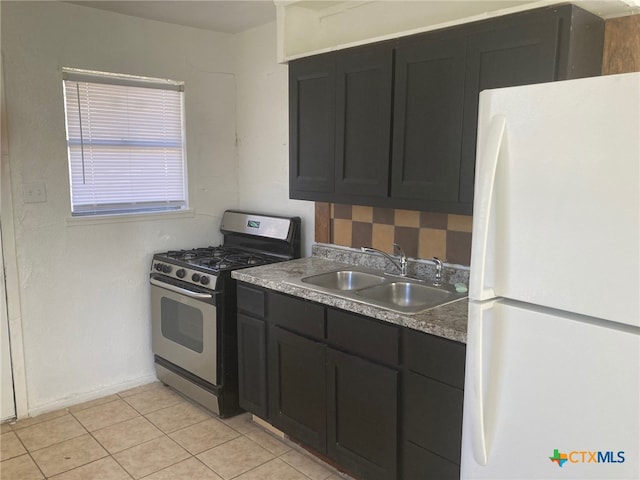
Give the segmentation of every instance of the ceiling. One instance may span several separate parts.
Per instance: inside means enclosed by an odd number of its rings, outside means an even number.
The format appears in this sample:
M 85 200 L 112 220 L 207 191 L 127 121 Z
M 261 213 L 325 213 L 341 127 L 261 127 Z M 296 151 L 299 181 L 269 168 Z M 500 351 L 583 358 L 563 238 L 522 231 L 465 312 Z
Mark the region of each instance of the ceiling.
M 274 21 L 276 17 L 276 9 L 272 0 L 214 0 L 184 1 L 130 0 L 128 1 L 70 1 L 66 2 L 142 18 L 227 33 L 236 33 Z
M 138 17 L 170 23 L 227 33 L 236 33 L 276 20 L 276 8 L 272 0 L 176 0 L 170 1 L 144 0 L 112 1 L 93 0 L 89 1 L 67 1 L 71 3 Z M 594 13 L 606 18 L 640 12 L 640 0 L 574 0 L 573 2 Z M 332 4 L 336 7 L 348 5 L 348 1 L 305 1 L 283 3 L 295 3 L 310 8 L 325 8 Z M 367 2 L 353 0 L 354 4 Z M 455 3 L 459 0 L 448 0 Z

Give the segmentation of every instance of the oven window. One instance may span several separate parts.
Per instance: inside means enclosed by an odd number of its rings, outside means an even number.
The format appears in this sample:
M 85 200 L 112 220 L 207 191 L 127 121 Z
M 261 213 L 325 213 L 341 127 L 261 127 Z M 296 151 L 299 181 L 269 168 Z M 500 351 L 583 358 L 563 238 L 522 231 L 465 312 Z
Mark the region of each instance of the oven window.
M 164 296 L 161 300 L 161 330 L 164 337 L 198 353 L 203 353 L 203 316 L 202 311 L 198 309 L 173 300 Z

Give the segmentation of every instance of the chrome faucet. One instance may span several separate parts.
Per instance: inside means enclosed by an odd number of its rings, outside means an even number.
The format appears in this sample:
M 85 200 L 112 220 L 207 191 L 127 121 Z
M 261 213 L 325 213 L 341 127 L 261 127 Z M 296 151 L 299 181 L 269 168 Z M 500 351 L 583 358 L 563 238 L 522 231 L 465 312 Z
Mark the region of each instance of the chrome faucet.
M 442 274 L 443 262 L 439 259 L 437 257 L 433 257 L 432 261 L 434 262 L 436 271 L 434 284 L 432 285 L 438 287 L 442 285 Z
M 397 243 L 393 243 L 394 251 L 398 251 L 400 255 L 400 262 L 398 263 L 394 257 L 383 251 L 375 248 L 365 247 L 361 247 L 361 251 L 364 253 L 377 253 L 381 254 L 389 260 L 400 272 L 401 277 L 407 276 L 407 258 L 405 254 L 401 248 Z

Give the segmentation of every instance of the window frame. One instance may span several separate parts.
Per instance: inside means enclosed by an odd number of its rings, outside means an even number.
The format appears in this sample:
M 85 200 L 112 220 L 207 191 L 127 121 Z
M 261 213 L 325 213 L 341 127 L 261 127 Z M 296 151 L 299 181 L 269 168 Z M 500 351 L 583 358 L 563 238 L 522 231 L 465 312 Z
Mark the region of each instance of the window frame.
M 62 78 L 67 154 L 69 173 L 70 212 L 72 220 L 87 219 L 121 218 L 132 216 L 170 214 L 174 215 L 189 211 L 188 171 L 187 164 L 184 82 L 174 80 L 62 67 Z M 80 142 L 82 153 L 82 168 L 84 169 L 84 153 L 85 145 L 92 149 L 93 143 L 84 141 L 83 137 L 90 129 L 85 130 L 80 120 L 75 128 L 76 135 L 70 133 L 70 115 L 86 115 L 80 100 L 69 109 L 68 82 L 127 87 L 138 87 L 179 92 L 179 112 L 174 108 L 175 119 L 179 118 L 180 139 L 175 132 L 173 136 L 175 153 L 168 163 L 181 173 L 173 172 L 174 198 L 158 196 L 149 199 L 149 203 L 130 199 L 140 195 L 136 193 L 124 193 L 111 203 L 99 200 L 94 204 L 82 204 L 74 200 L 74 161 L 77 162 L 77 153 L 73 154 L 74 143 Z M 141 137 L 129 136 L 120 138 L 121 142 L 114 140 L 114 147 L 126 147 L 130 152 L 120 156 L 125 161 L 136 166 L 132 152 L 140 153 L 145 147 L 137 143 Z M 129 182 L 136 176 L 130 172 L 120 176 L 114 174 L 111 180 Z M 146 147 L 154 149 L 167 147 L 160 141 L 147 143 Z M 151 183 L 153 195 L 162 192 L 162 183 Z M 130 119 L 133 114 L 127 107 L 122 116 L 122 120 Z M 105 162 L 116 162 L 120 155 L 111 153 Z M 142 111 L 151 121 L 154 112 Z M 128 91 L 123 90 L 121 100 L 127 99 Z M 151 157 L 163 158 L 163 154 L 159 153 Z M 105 149 L 104 144 L 95 150 Z M 177 122 L 172 125 L 177 129 Z M 97 190 L 92 187 L 92 193 Z M 165 155 L 165 168 L 167 160 Z

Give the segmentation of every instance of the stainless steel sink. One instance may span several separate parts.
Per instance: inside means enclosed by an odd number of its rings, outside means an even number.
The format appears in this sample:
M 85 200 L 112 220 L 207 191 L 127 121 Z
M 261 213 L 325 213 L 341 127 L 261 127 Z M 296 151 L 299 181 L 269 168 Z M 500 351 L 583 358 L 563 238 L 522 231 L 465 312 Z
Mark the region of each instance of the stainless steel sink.
M 321 287 L 343 291 L 351 291 L 382 284 L 387 280 L 384 276 L 367 273 L 359 271 L 349 270 L 342 270 L 320 274 L 308 277 L 302 279 L 302 282 Z
M 404 310 L 421 310 L 442 304 L 461 297 L 455 293 L 442 288 L 433 287 L 422 284 L 407 282 L 392 282 L 360 290 L 356 294 L 367 299 L 373 300 L 377 303 L 388 304 L 398 307 Z
M 352 267 L 339 270 L 303 277 L 286 283 L 296 285 L 354 301 L 407 314 L 413 314 L 422 312 L 434 307 L 443 305 L 457 300 L 466 297 L 466 293 L 457 293 L 454 287 L 450 285 L 435 287 L 416 279 L 386 275 L 375 270 L 361 267 Z

